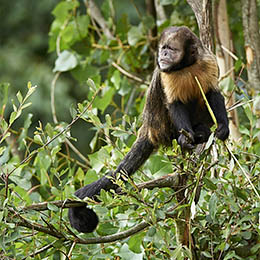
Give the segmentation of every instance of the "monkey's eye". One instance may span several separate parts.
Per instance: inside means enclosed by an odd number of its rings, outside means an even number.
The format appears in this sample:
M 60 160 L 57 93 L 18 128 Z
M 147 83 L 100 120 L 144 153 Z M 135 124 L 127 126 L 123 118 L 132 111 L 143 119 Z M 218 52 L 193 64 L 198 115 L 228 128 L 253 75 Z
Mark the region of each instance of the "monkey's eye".
M 177 51 L 179 50 L 175 48 L 168 45 L 164 45 L 163 44 L 162 49 L 167 49 L 173 51 Z

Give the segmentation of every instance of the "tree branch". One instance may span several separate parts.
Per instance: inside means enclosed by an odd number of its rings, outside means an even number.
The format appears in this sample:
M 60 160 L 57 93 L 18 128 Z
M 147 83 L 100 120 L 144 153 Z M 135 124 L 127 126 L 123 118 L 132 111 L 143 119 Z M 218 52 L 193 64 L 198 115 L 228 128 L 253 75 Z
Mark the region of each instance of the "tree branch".
M 150 224 L 145 221 L 142 221 L 141 223 L 125 231 L 120 232 L 112 235 L 105 236 L 93 238 L 89 238 L 83 239 L 78 238 L 75 240 L 77 243 L 84 244 L 90 244 L 105 243 L 114 242 L 118 240 L 121 240 L 128 237 L 133 235 L 143 230 L 149 226 Z
M 110 30 L 103 16 L 93 0 L 86 0 L 85 3 L 85 4 L 89 9 L 89 14 L 97 23 L 100 26 L 107 38 L 112 39 L 114 39 L 113 33 Z
M 131 79 L 143 84 L 149 85 L 150 84 L 149 82 L 142 79 L 128 72 L 117 64 L 118 63 L 112 62 L 112 66 L 119 70 L 121 73 Z

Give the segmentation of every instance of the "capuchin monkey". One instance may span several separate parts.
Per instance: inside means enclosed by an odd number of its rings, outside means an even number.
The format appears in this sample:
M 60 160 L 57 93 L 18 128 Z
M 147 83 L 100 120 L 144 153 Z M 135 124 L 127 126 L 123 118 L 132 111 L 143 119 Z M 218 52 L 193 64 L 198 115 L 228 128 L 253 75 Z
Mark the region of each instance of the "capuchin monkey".
M 176 139 L 182 150 L 188 150 L 193 149 L 196 144 L 206 142 L 211 134 L 210 128 L 213 124 L 213 122 L 194 76 L 196 76 L 201 85 L 204 92 L 217 121 L 217 128 L 215 132 L 216 137 L 223 141 L 228 138 L 229 133 L 228 120 L 223 97 L 219 91 L 218 86 L 218 66 L 214 55 L 203 45 L 198 37 L 186 27 L 170 27 L 164 30 L 159 41 L 157 57 L 157 66 L 153 74 L 151 83 L 148 90 L 146 102 L 143 114 L 143 123 L 139 131 L 137 139 L 129 152 L 118 166 L 115 172 L 111 173 L 92 183 L 76 191 L 75 195 L 81 199 L 88 197 L 97 201 L 96 195 L 100 194 L 101 189 L 108 190 L 117 188 L 112 179 L 119 173 L 130 176 L 137 170 L 160 145 L 167 146 L 171 145 L 173 139 Z M 98 218 L 94 210 L 84 207 L 69 208 L 69 219 L 71 224 L 77 231 L 87 233 L 94 231 L 98 223 Z

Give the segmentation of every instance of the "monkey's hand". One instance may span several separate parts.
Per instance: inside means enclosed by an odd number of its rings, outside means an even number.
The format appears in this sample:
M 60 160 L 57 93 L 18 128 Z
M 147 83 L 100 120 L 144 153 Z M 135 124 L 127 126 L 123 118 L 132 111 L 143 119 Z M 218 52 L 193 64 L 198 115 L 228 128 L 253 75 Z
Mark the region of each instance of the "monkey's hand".
M 71 208 L 69 210 L 68 216 L 72 227 L 74 227 L 77 231 L 85 233 L 89 233 L 94 231 L 98 223 L 98 217 L 94 211 L 84 206 L 83 207 L 79 207 Z M 111 180 L 105 176 L 100 179 L 92 183 L 87 185 L 80 189 L 75 192 L 75 195 L 81 199 L 83 199 L 87 197 L 92 199 L 98 201 L 98 200 L 96 196 L 100 194 L 101 189 L 108 190 L 117 187 L 115 184 L 113 184 Z
M 183 150 L 190 150 L 194 148 L 194 144 L 195 140 L 194 138 L 194 134 L 193 132 L 189 132 L 183 129 L 180 132 L 180 134 L 178 138 L 178 142 L 182 149 Z
M 217 138 L 223 141 L 227 139 L 229 135 L 229 129 L 228 125 L 220 123 L 219 123 L 215 133 Z

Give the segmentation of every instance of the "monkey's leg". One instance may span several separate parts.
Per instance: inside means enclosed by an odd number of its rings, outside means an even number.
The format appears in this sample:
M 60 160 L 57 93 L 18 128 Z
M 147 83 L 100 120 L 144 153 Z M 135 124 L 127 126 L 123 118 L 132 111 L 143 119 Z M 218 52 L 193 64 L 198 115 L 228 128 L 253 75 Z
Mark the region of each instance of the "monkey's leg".
M 119 165 L 114 173 L 108 174 L 107 176 L 115 177 L 117 172 L 121 172 L 129 176 L 135 172 L 148 158 L 153 151 L 155 147 L 154 146 L 147 137 L 139 137 L 123 160 Z M 96 227 L 98 223 L 98 218 L 95 212 L 91 209 L 84 207 L 78 207 L 74 208 L 69 208 L 69 219 L 72 227 L 73 227 L 80 232 L 88 233 L 93 232 Z M 75 195 L 81 199 L 88 197 L 94 199 L 100 194 L 101 189 L 108 190 L 112 189 L 116 189 L 118 186 L 114 184 L 112 179 L 105 176 L 100 179 L 76 191 Z
M 195 147 L 193 146 L 194 140 L 194 132 L 192 128 L 192 126 L 189 115 L 189 112 L 186 106 L 186 105 L 179 101 L 174 101 L 173 103 L 168 106 L 169 110 L 170 117 L 175 128 L 176 128 L 177 132 L 179 135 L 178 139 L 178 143 L 181 145 L 182 149 L 191 149 Z M 189 139 L 183 134 L 179 134 L 182 129 L 184 129 L 188 134 Z
M 228 119 L 224 101 L 224 97 L 222 96 L 220 92 L 216 91 L 210 91 L 206 96 L 210 106 L 213 111 L 217 121 L 218 125 L 217 129 L 216 130 L 216 137 L 223 141 L 228 138 L 229 132 Z

